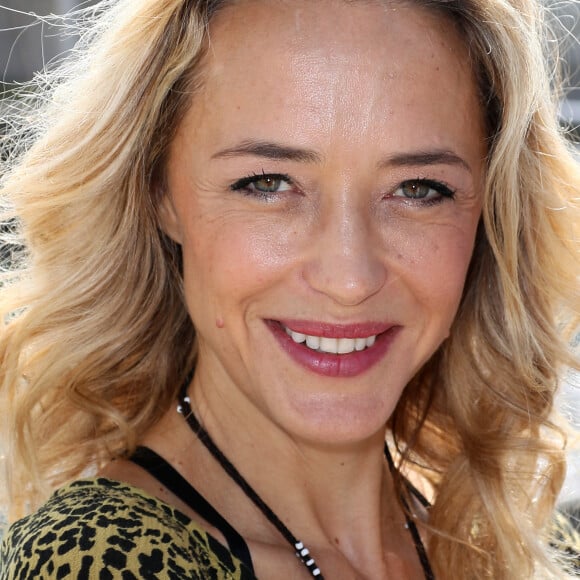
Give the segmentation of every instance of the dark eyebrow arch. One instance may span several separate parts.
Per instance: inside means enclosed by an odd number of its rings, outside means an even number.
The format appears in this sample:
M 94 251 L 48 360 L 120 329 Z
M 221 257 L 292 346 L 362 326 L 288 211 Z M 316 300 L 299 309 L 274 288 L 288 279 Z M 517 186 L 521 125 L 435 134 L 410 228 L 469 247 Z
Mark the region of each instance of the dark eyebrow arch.
M 465 160 L 453 152 L 448 150 L 435 150 L 433 151 L 423 151 L 398 154 L 387 158 L 380 162 L 380 167 L 388 167 L 425 166 L 442 164 L 459 166 L 472 173 L 471 167 Z
M 268 159 L 314 163 L 320 162 L 321 158 L 315 151 L 288 146 L 272 142 L 255 140 L 245 140 L 230 148 L 223 149 L 212 155 L 212 159 L 223 158 L 227 158 L 245 155 L 263 157 Z

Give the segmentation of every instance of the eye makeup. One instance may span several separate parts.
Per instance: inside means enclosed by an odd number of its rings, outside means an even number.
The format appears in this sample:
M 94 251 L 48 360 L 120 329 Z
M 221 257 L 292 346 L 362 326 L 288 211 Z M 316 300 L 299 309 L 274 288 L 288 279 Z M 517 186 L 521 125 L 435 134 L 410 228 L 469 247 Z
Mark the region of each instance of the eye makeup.
M 293 189 L 293 181 L 288 175 L 275 173 L 263 173 L 259 174 L 255 174 L 239 179 L 230 186 L 231 191 L 239 191 L 247 195 L 266 198 Z

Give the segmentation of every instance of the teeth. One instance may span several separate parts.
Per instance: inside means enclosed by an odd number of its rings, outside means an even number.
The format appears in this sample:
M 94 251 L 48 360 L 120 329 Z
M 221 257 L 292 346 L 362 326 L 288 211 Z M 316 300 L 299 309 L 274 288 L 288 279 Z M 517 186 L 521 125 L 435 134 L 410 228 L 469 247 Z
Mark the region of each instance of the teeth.
M 377 335 L 373 335 L 366 338 L 333 338 L 313 336 L 295 332 L 288 328 L 285 328 L 286 333 L 291 337 L 294 342 L 299 343 L 305 343 L 311 349 L 316 351 L 334 354 L 348 354 L 357 351 L 361 351 L 374 345 Z
M 366 347 L 366 340 L 368 339 L 362 338 L 359 338 L 355 339 L 355 347 L 357 351 L 361 351 L 365 349 Z
M 302 343 L 306 341 L 306 335 L 301 333 L 295 332 L 291 330 L 288 328 L 286 328 L 286 333 L 292 338 L 294 342 L 298 343 Z
M 337 354 L 346 354 L 354 351 L 356 346 L 356 339 L 342 338 L 337 340 Z
M 338 339 L 334 338 L 322 337 L 320 340 L 319 350 L 322 352 L 332 353 L 336 354 L 338 351 Z

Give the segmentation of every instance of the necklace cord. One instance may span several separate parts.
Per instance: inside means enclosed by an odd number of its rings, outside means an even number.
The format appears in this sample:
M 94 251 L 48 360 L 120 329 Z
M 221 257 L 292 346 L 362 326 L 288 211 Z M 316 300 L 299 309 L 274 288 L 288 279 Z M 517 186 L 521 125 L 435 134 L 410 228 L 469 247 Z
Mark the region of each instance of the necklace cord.
M 198 421 L 191 407 L 191 402 L 187 392 L 189 381 L 185 381 L 181 388 L 179 404 L 177 410 L 184 417 L 192 431 L 233 481 L 256 506 L 292 547 L 296 554 L 312 575 L 320 580 L 324 580 L 322 573 L 311 556 L 309 550 L 292 533 L 258 494 L 215 443 L 209 434 Z M 404 509 L 407 528 L 411 535 L 427 580 L 435 580 L 425 548 L 415 523 L 410 516 L 411 511 L 408 502 L 401 491 L 399 497 Z M 392 476 L 399 473 L 386 442 L 385 441 L 384 452 Z M 415 488 L 404 478 L 410 493 Z
M 292 533 L 258 494 L 218 447 L 209 434 L 201 425 L 195 416 L 191 407 L 189 398 L 186 391 L 187 385 L 186 383 L 180 392 L 180 403 L 177 410 L 183 415 L 191 429 L 228 475 L 280 533 L 293 548 L 297 556 L 310 572 L 313 577 L 324 580 L 323 576 L 315 561 L 310 554 L 309 550 Z
M 244 477 L 240 474 L 232 463 L 227 458 L 216 445 L 209 434 L 200 424 L 190 408 L 187 408 L 187 401 L 184 407 L 185 412 L 184 416 L 192 429 L 196 431 L 199 439 L 223 468 L 232 480 L 239 485 L 244 493 L 250 497 L 261 511 L 268 514 L 267 517 L 279 530 L 288 542 L 294 545 L 298 541 L 269 507 L 257 494 Z
M 424 545 L 414 521 L 410 515 L 411 511 L 407 500 L 401 490 L 399 494 L 400 500 L 403 506 L 406 522 L 406 526 L 411 535 L 417 552 L 424 571 L 426 580 L 436 580 L 430 564 Z M 391 474 L 394 475 L 400 473 L 395 465 L 387 443 L 385 441 L 384 452 Z M 415 488 L 405 477 L 404 482 L 411 494 Z M 419 498 L 420 501 L 425 498 L 421 495 Z

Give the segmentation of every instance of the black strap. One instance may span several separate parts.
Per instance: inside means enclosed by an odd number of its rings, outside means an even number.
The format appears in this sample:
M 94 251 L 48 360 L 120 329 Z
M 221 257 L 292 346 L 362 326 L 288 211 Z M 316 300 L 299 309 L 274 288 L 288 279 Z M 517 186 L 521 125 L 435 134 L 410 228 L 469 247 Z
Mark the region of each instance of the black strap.
M 409 515 L 410 509 L 405 496 L 401 493 L 400 499 L 405 509 L 405 515 L 407 527 L 411 535 L 421 564 L 425 575 L 425 580 L 435 580 L 435 576 L 432 570 L 425 547 L 422 540 L 415 523 Z M 403 477 L 405 484 L 411 493 L 417 497 L 417 498 L 424 507 L 429 508 L 430 504 L 426 498 L 407 479 Z M 398 471 L 391 456 L 387 443 L 385 443 L 384 452 L 390 470 L 393 474 Z
M 148 447 L 138 447 L 130 460 L 141 467 L 166 487 L 176 496 L 211 525 L 220 531 L 225 538 L 232 554 L 240 560 L 254 575 L 254 569 L 249 549 L 244 539 L 212 505 L 163 458 Z
M 146 447 L 138 447 L 130 460 L 141 467 L 166 487 L 175 495 L 210 524 L 221 532 L 225 538 L 232 554 L 237 558 L 254 574 L 254 569 L 249 549 L 244 539 L 212 505 L 163 458 L 154 451 Z M 427 580 L 434 580 L 435 576 L 432 571 L 423 542 L 413 520 L 406 515 L 408 529 L 411 535 Z M 405 484 L 417 498 L 424 507 L 430 507 L 429 501 L 405 478 Z M 395 468 L 387 446 L 385 446 L 385 453 L 390 469 Z M 409 509 L 406 500 L 401 497 L 406 508 Z
M 410 493 L 415 496 L 415 497 L 419 502 L 424 509 L 428 510 L 432 507 L 431 503 L 425 497 L 408 479 L 403 476 L 403 480 Z

